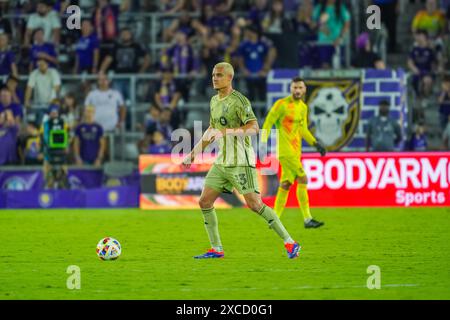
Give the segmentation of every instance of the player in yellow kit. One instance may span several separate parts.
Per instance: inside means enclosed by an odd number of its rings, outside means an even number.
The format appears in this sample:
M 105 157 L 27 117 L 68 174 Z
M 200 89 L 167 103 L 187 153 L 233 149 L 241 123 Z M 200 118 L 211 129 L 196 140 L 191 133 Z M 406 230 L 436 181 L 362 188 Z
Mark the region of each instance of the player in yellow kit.
M 277 193 L 274 210 L 280 218 L 286 205 L 290 188 L 297 179 L 298 185 L 296 194 L 304 220 L 304 224 L 305 228 L 318 228 L 325 223 L 314 220 L 310 213 L 307 189 L 307 177 L 301 163 L 301 158 L 302 138 L 317 149 L 323 157 L 326 153 L 326 150 L 322 143 L 315 138 L 308 129 L 308 107 L 302 100 L 306 93 L 306 85 L 304 80 L 300 78 L 294 78 L 291 83 L 290 89 L 291 95 L 287 97 L 277 100 L 269 112 L 262 128 L 263 129 L 262 142 L 266 143 L 269 136 L 268 134 L 274 125 L 278 131 L 278 139 L 277 154 L 282 170 L 280 181 L 280 186 Z

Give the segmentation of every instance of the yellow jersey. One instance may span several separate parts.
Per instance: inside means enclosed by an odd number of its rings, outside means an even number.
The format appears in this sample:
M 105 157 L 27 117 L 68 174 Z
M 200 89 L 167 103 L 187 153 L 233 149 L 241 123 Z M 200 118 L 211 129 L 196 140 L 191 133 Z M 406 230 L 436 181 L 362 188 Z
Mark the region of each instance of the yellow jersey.
M 302 139 L 306 140 L 308 144 L 312 145 L 316 144 L 316 140 L 309 130 L 308 127 L 308 106 L 301 100 L 294 100 L 291 94 L 290 96 L 277 100 L 269 112 L 263 125 L 262 140 L 263 142 L 267 142 L 271 128 L 275 125 L 275 126 L 278 131 L 278 136 L 277 157 L 294 157 L 299 159 L 301 155 L 302 145 Z

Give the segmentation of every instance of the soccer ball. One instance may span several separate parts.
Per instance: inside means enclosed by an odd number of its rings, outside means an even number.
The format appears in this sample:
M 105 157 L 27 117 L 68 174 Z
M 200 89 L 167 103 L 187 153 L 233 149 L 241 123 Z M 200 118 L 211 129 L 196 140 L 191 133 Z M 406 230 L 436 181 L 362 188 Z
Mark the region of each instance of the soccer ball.
M 101 239 L 97 245 L 97 247 L 96 251 L 99 258 L 103 260 L 114 260 L 118 258 L 120 256 L 121 252 L 121 246 L 118 240 L 115 239 L 111 237 L 107 237 L 102 239 Z

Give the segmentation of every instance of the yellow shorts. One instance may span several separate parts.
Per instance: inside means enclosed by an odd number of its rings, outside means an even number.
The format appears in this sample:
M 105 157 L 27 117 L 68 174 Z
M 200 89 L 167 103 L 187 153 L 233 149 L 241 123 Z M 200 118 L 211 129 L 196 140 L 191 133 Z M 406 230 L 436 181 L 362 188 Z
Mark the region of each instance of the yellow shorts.
M 287 181 L 292 184 L 296 179 L 298 177 L 302 177 L 306 176 L 306 174 L 303 168 L 302 164 L 300 160 L 294 157 L 280 157 L 279 160 L 281 167 L 282 172 L 281 175 L 280 181 L 282 182 Z

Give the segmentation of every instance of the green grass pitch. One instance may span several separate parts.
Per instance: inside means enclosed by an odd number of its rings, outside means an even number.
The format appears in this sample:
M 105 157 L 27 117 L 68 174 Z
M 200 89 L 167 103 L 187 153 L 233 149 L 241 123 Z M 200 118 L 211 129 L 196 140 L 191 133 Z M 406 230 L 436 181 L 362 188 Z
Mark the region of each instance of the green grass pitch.
M 291 234 L 303 247 L 300 257 L 294 260 L 287 259 L 282 242 L 260 217 L 246 209 L 218 210 L 219 224 L 226 258 L 214 260 L 194 260 L 191 256 L 205 252 L 209 245 L 200 211 L 141 211 L 137 209 L 103 210 L 88 209 L 78 210 L 0 210 L 0 299 L 248 299 L 450 299 L 450 208 L 410 208 L 406 209 L 313 209 L 314 216 L 327 223 L 322 229 L 304 230 L 298 209 L 287 209 L 282 219 Z M 121 242 L 123 252 L 117 261 L 100 261 L 95 252 L 97 242 L 105 236 L 115 237 Z M 81 271 L 81 290 L 69 290 L 66 286 L 68 265 L 78 265 Z M 369 290 L 366 286 L 368 276 L 367 267 L 375 264 L 381 269 L 381 289 Z

